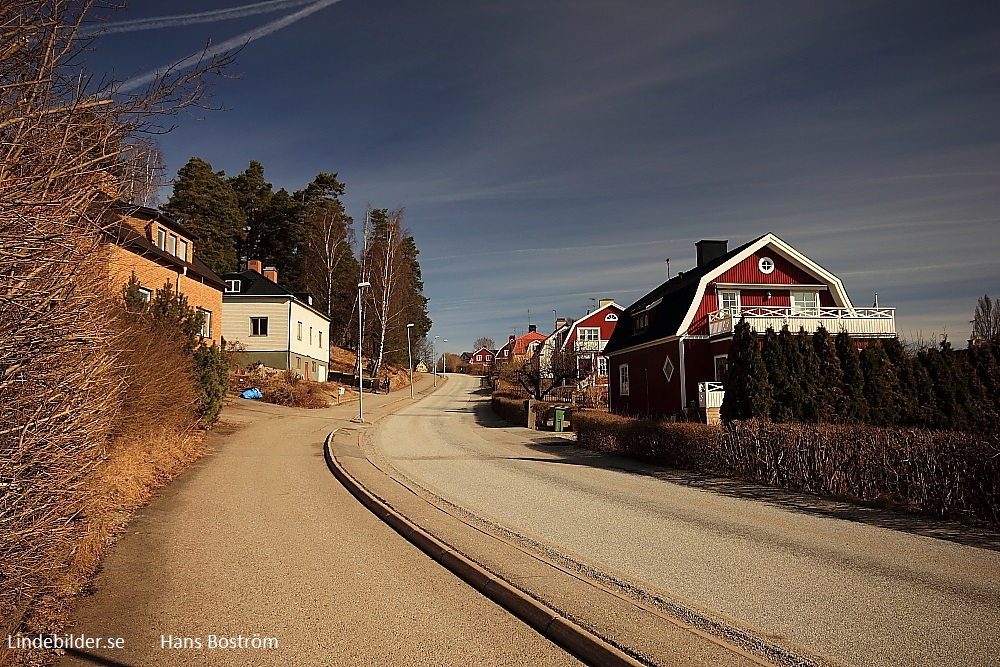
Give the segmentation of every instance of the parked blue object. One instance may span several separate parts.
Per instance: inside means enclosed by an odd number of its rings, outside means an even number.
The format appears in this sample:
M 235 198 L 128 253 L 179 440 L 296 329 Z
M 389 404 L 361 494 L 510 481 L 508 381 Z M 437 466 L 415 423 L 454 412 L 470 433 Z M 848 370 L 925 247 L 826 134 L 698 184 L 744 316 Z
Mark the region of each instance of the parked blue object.
M 254 387 L 245 390 L 241 393 L 241 397 L 245 399 L 262 399 L 262 394 L 259 389 Z

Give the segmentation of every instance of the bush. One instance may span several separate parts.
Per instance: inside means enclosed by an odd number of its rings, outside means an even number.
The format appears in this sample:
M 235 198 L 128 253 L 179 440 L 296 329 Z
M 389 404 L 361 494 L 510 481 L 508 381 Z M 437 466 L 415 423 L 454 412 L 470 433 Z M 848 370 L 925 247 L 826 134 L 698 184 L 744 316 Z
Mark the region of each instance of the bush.
M 209 427 L 218 420 L 229 385 L 230 367 L 228 356 L 225 350 L 214 344 L 210 347 L 203 346 L 195 350 L 193 357 L 195 377 L 197 388 L 198 414 L 202 424 Z
M 1000 435 L 978 436 L 955 432 L 848 425 L 777 424 L 763 420 L 732 422 L 726 427 L 634 419 L 596 411 L 575 412 L 575 426 L 581 446 L 679 468 L 692 469 L 800 491 L 883 502 L 944 516 L 954 514 L 971 516 L 994 522 L 1000 521 Z

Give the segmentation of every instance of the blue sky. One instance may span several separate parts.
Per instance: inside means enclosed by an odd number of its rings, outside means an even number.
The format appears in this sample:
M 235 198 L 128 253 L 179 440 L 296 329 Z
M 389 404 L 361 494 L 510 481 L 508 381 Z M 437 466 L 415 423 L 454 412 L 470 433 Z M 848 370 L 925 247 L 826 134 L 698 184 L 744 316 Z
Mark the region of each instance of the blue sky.
M 255 2 L 134 0 L 110 17 L 110 29 L 86 56 L 88 67 L 120 78 L 139 77 L 205 47 L 252 33 L 266 33 L 240 51 L 230 79 L 215 81 L 213 102 L 228 110 L 179 115 L 160 142 L 171 176 L 193 155 L 234 176 L 257 159 L 276 188 L 300 189 L 320 171 L 337 171 L 347 187 L 347 211 L 360 221 L 366 206 L 405 207 L 405 222 L 417 242 L 434 329 L 452 353 L 467 350 L 479 335 L 500 341 L 533 323 L 548 332 L 554 315 L 580 317 L 599 298 L 613 298 L 625 307 L 668 277 L 694 265 L 696 240 L 722 237 L 733 247 L 770 230 L 842 278 L 855 304 L 869 306 L 877 290 L 881 306 L 895 307 L 900 336 L 928 339 L 945 331 L 962 348 L 979 295 L 1000 296 L 1000 11 L 998 3 L 593 0 L 505 0 L 501 2 L 368 0 Z M 220 20 L 206 21 L 205 11 L 238 9 Z M 165 16 L 161 22 L 121 23 Z

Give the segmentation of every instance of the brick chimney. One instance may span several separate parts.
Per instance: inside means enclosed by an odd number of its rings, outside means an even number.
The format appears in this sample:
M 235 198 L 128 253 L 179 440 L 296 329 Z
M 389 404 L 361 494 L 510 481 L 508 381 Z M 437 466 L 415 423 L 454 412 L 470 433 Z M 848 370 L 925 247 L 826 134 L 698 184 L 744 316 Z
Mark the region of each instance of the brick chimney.
M 696 243 L 697 257 L 697 266 L 701 266 L 710 262 L 719 257 L 725 255 L 728 251 L 728 240 L 701 240 Z
M 529 333 L 533 333 L 537 332 L 537 325 L 531 324 L 529 326 Z
M 262 264 L 260 260 L 250 259 L 252 260 L 248 260 L 247 269 L 258 273 L 262 273 Z
M 262 275 L 269 280 L 277 284 L 278 272 L 274 266 L 264 268 Z
M 614 303 L 614 299 L 600 299 L 599 302 L 599 308 L 602 308 L 611 304 Z

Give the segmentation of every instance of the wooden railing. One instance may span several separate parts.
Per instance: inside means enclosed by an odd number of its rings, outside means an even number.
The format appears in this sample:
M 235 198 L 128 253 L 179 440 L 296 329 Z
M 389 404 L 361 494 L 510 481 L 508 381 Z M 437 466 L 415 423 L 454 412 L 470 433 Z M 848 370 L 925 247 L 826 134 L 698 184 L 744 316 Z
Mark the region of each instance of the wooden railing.
M 704 408 L 717 408 L 721 407 L 725 394 L 722 382 L 698 382 L 699 407 Z
M 763 333 L 768 327 L 778 331 L 785 325 L 794 333 L 802 329 L 811 333 L 822 326 L 833 334 L 845 331 L 852 335 L 871 337 L 895 337 L 894 308 L 827 308 L 747 307 L 738 309 L 721 309 L 709 314 L 708 318 L 710 335 L 731 333 L 742 317 L 759 333 Z

